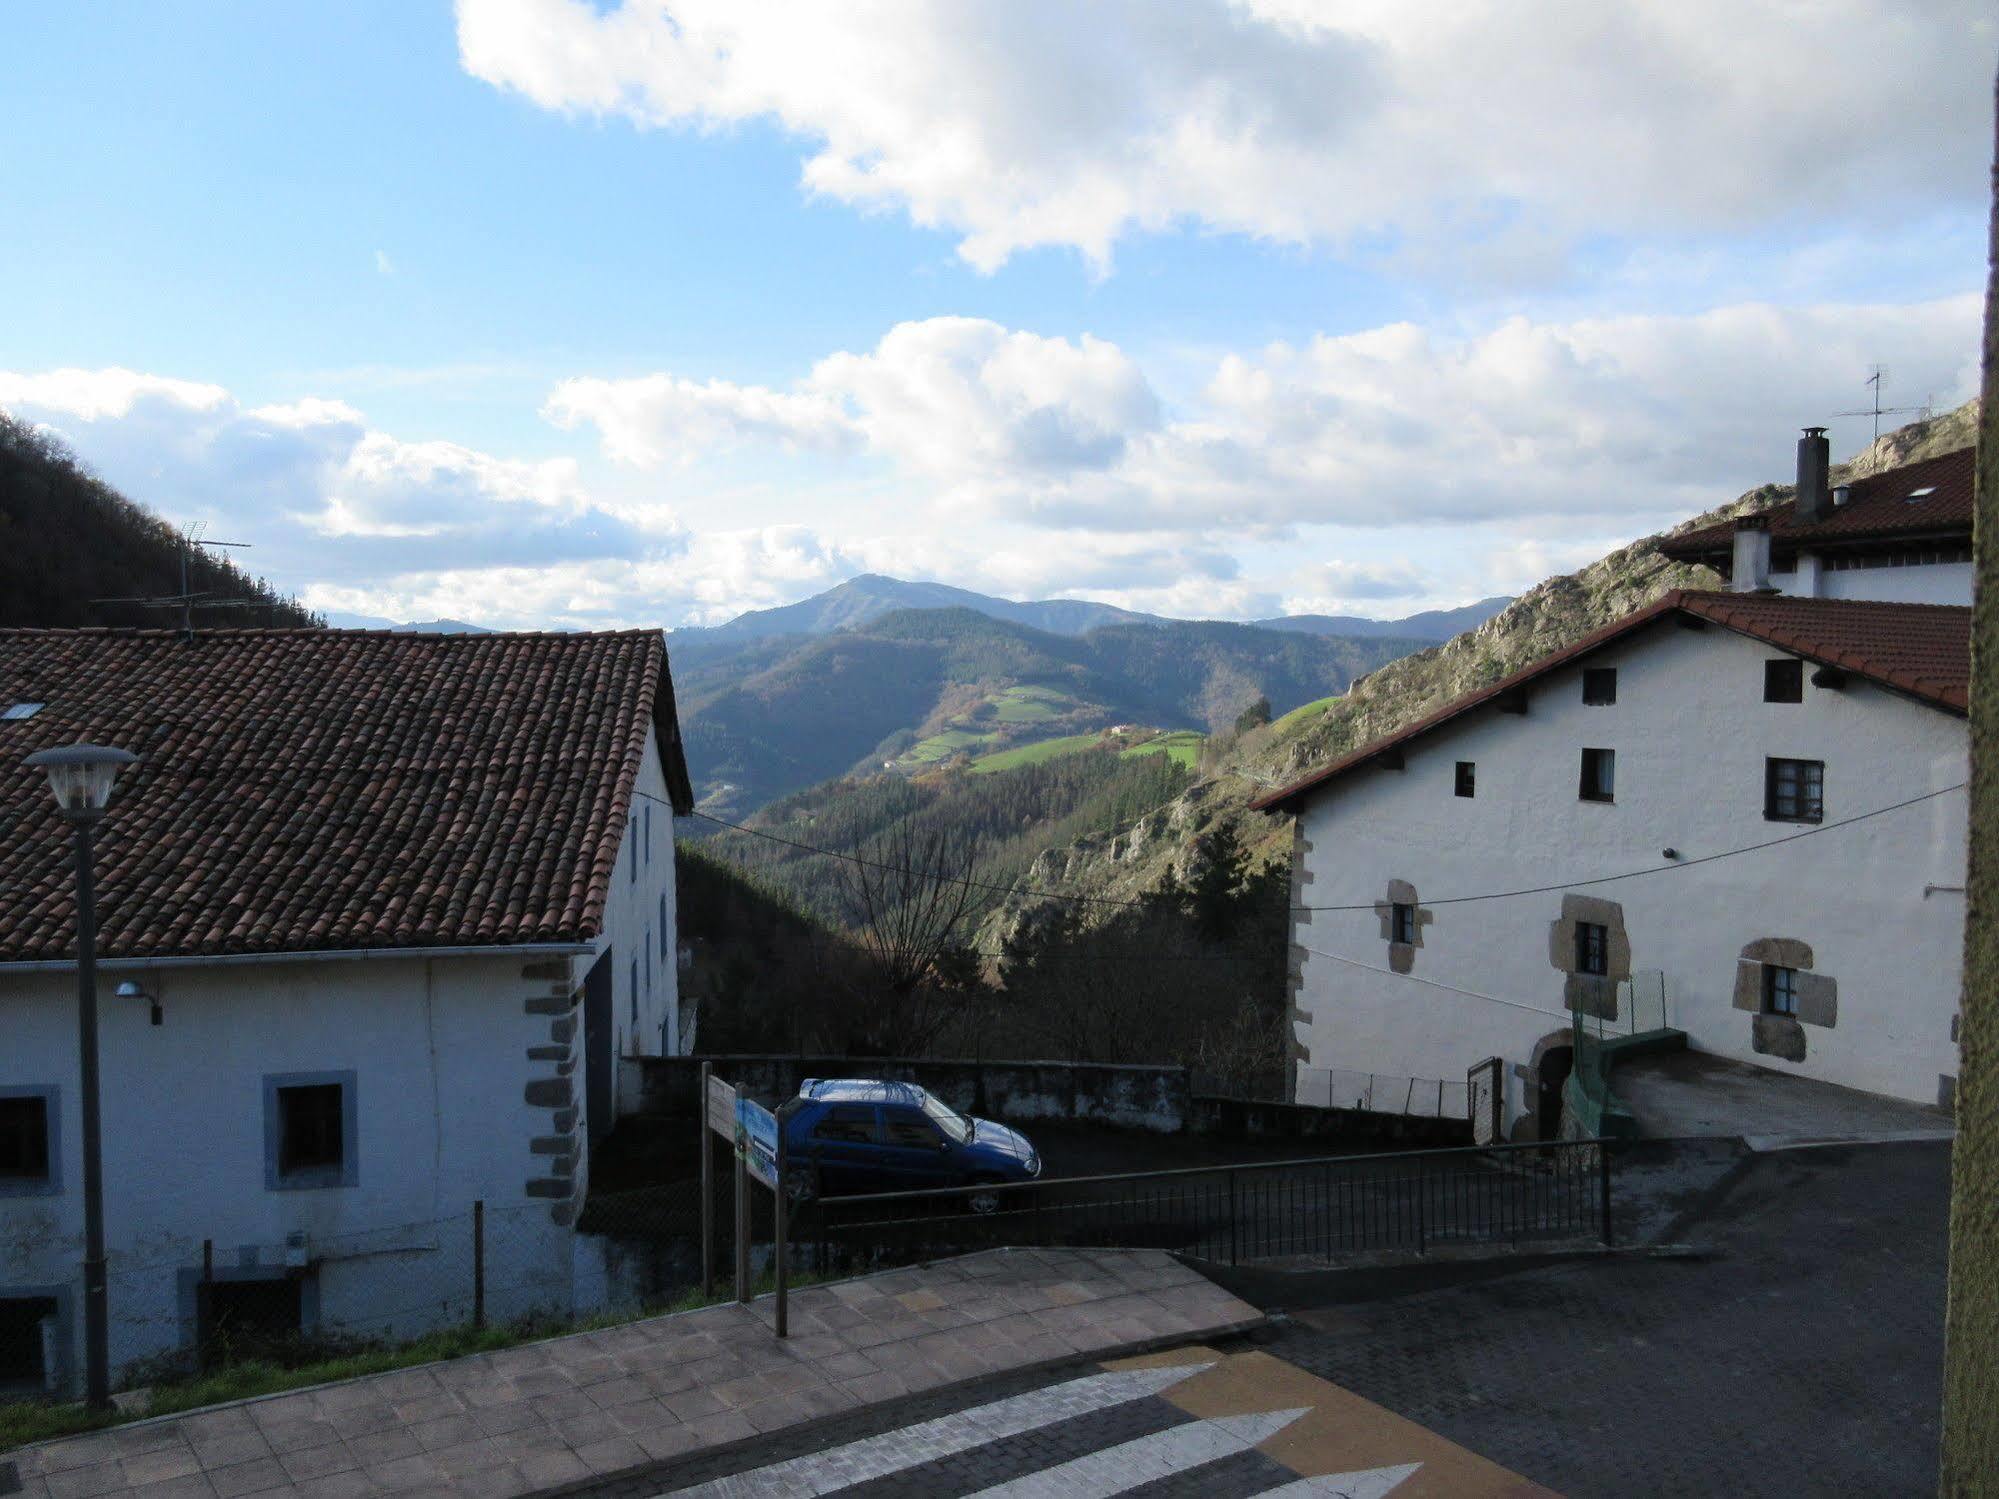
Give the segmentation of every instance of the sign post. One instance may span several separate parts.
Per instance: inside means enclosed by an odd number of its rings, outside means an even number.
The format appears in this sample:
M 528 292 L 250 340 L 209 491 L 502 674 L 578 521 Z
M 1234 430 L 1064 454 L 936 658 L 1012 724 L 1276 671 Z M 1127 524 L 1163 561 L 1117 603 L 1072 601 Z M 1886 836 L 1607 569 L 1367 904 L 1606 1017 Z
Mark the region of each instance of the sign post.
M 786 1205 L 783 1184 L 783 1138 L 776 1116 L 757 1102 L 738 1096 L 736 1106 L 736 1138 L 739 1166 L 739 1184 L 747 1176 L 772 1189 L 774 1196 L 775 1247 L 774 1268 L 777 1291 L 776 1332 L 781 1338 L 787 1335 L 788 1276 L 785 1264 Z M 739 1300 L 748 1301 L 747 1252 L 747 1223 L 739 1253 Z M 747 1220 L 747 1192 L 739 1201 L 739 1215 Z
M 710 1130 L 728 1140 L 735 1163 L 735 1201 L 736 1291 L 738 1300 L 746 1300 L 747 1230 L 742 1166 L 735 1150 L 736 1132 L 737 1090 L 729 1083 L 713 1077 L 710 1063 L 702 1062 L 702 1255 L 704 1299 L 713 1295 L 712 1144 L 707 1137 Z

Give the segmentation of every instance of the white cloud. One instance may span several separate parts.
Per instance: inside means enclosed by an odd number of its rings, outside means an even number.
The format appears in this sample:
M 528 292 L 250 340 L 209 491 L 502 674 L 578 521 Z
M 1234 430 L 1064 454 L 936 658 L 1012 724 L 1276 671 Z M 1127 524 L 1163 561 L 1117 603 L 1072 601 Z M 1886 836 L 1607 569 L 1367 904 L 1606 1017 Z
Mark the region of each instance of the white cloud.
M 794 389 L 702 385 L 674 376 L 566 382 L 550 402 L 561 421 L 596 423 L 609 455 L 644 463 L 762 439 L 790 446 L 854 447 L 967 524 L 1027 520 L 1064 531 L 1166 535 L 1230 529 L 1264 535 L 1303 523 L 1362 528 L 1576 516 L 1647 522 L 1698 510 L 1782 460 L 1795 427 L 1819 422 L 1856 441 L 1865 428 L 1831 417 L 1853 399 L 1856 373 L 1883 357 L 1952 404 L 1974 388 L 1979 298 L 1969 295 L 1907 306 L 1729 307 L 1691 317 L 1643 316 L 1540 324 L 1517 318 L 1477 335 L 1441 334 L 1409 323 L 1223 357 L 1185 410 L 1166 413 L 1138 364 L 1113 344 L 1012 333 L 992 323 L 953 318 L 897 325 L 870 352 L 824 357 Z M 1332 596 L 1362 599 L 1382 583 L 1354 577 Z M 657 393 L 717 390 L 727 397 L 696 404 Z
M 0 371 L 0 408 L 36 408 L 46 413 L 91 421 L 130 415 L 135 405 L 151 401 L 195 411 L 211 411 L 228 403 L 228 392 L 220 386 L 143 374 L 119 367 L 94 370 L 66 368 L 34 374 Z
M 1385 233 L 1410 245 L 1491 244 L 1497 274 L 1514 275 L 1587 233 L 1655 239 L 1783 223 L 1795 231 L 1842 216 L 1886 227 L 1913 210 L 1982 201 L 1995 18 L 1982 0 L 1825 0 L 1808 8 L 1696 0 L 1102 0 L 1082 10 L 1063 0 L 967 6 L 956 0 L 847 0 L 838 6 L 796 6 L 769 0 L 458 0 L 460 62 L 473 75 L 551 108 L 696 129 L 770 120 L 805 143 L 804 186 L 860 207 L 891 207 L 959 235 L 961 255 L 988 270 L 1025 247 L 1071 246 L 1104 265 L 1121 235 L 1186 221 L 1288 242 L 1340 242 Z
M 375 267 L 379 275 L 386 276 L 394 275 L 395 267 L 390 257 L 384 250 L 376 249 L 373 256 Z

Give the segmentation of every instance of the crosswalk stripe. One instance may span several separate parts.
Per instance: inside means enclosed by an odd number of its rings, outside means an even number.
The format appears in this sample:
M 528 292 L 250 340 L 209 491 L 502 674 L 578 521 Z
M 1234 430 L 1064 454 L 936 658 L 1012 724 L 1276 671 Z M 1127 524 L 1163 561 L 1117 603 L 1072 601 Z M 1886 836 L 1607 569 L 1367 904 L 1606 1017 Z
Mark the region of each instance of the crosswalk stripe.
M 1265 1491 L 1254 1499 L 1383 1499 L 1421 1467 L 1420 1462 L 1330 1475 L 1302 1478 Z
M 1250 1449 L 1307 1413 L 1308 1407 L 1273 1412 L 1198 1420 L 1095 1452 L 980 1491 L 973 1499 L 1107 1499 L 1139 1486 Z
M 708 1482 L 676 1493 L 695 1496 L 808 1496 L 835 1492 L 842 1488 L 933 1462 L 989 1443 L 1157 1394 L 1212 1366 L 1212 1361 L 1114 1372 L 1075 1379 L 823 1451 Z

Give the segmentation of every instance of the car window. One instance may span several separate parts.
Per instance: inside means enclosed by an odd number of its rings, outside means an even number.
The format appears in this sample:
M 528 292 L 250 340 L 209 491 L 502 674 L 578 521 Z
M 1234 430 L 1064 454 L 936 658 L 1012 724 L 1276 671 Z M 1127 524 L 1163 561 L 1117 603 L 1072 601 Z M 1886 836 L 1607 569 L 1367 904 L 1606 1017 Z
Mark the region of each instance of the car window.
M 814 1129 L 813 1139 L 830 1141 L 872 1143 L 875 1139 L 875 1111 L 871 1105 L 835 1105 L 830 1107 Z
M 891 1145 L 934 1149 L 939 1144 L 939 1136 L 934 1126 L 919 1113 L 912 1111 L 888 1111 L 886 1119 L 886 1142 Z
M 965 1118 L 934 1097 L 925 1092 L 922 1105 L 924 1111 L 951 1140 L 962 1145 L 972 1137 L 972 1126 Z

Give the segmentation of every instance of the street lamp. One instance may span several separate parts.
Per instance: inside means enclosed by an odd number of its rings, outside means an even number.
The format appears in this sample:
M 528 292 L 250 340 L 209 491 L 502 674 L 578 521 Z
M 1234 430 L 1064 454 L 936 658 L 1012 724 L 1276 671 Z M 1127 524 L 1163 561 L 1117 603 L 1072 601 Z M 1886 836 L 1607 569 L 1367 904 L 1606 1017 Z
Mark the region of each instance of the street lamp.
M 95 953 L 95 923 L 91 834 L 103 815 L 119 772 L 137 758 L 122 749 L 80 744 L 41 751 L 26 757 L 26 766 L 46 772 L 62 814 L 75 828 L 77 907 L 77 942 L 84 1204 L 86 1243 L 84 1265 L 87 1400 L 93 1409 L 108 1409 L 108 1314 L 103 1217 Z

